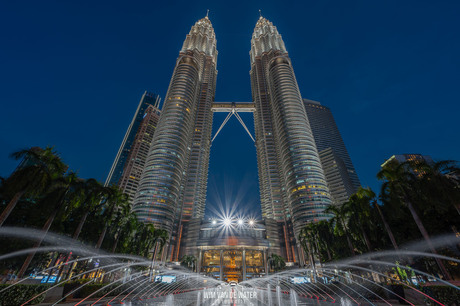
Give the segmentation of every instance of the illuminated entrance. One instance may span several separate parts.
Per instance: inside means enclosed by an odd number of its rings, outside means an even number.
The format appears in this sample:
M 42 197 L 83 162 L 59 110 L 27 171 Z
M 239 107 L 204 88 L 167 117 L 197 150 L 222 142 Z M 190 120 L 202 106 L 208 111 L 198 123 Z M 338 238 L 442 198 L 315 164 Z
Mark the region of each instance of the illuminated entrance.
M 202 274 L 227 282 L 238 282 L 264 276 L 266 271 L 265 258 L 265 254 L 264 250 L 253 250 L 245 248 L 231 249 L 227 249 L 226 246 L 222 246 L 222 249 L 205 250 L 201 251 L 201 270 Z
M 210 221 L 202 221 L 200 232 L 196 246 L 198 250 L 198 260 L 197 267 L 200 274 L 215 278 L 215 279 L 227 282 L 240 282 L 251 279 L 261 277 L 266 275 L 269 243 L 266 237 L 266 231 L 263 222 L 258 222 L 254 221 L 246 226 L 241 225 L 237 225 L 233 227 L 220 227 L 216 222 Z

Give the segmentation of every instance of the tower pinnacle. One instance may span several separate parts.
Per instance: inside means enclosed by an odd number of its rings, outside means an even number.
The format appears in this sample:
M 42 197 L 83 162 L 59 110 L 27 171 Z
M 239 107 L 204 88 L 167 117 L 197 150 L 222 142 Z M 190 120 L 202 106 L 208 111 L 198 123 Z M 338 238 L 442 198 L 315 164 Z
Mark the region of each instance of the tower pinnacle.
M 259 15 L 260 15 L 259 19 L 262 18 L 263 18 L 261 13 L 261 9 L 259 9 Z
M 206 18 L 208 18 L 209 13 L 209 9 L 207 9 Z

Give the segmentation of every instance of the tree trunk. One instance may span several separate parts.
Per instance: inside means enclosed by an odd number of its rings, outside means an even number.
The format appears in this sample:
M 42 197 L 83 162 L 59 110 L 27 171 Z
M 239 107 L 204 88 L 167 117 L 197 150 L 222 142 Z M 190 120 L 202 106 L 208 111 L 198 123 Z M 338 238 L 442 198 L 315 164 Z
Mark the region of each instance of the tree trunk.
M 44 232 L 43 234 L 38 241 L 34 244 L 33 248 L 35 249 L 32 253 L 29 254 L 20 270 L 18 274 L 18 279 L 23 277 L 23 276 L 30 264 L 33 258 L 36 253 L 36 250 L 41 244 L 46 235 L 49 230 L 49 229 L 57 214 L 58 210 L 59 209 L 55 209 L 52 214 L 48 219 L 44 226 L 43 225 L 42 231 Z
M 314 259 L 313 252 L 312 252 L 310 244 L 308 240 L 307 239 L 306 243 L 308 251 L 308 252 L 310 259 L 310 264 L 313 270 L 314 271 L 315 271 L 316 265 Z
M 342 225 L 344 229 L 347 240 L 347 242 L 353 256 L 355 256 L 354 248 L 348 233 L 348 231 L 342 219 Z
M 108 221 L 107 223 L 106 221 L 105 226 L 99 238 L 99 239 L 95 248 L 98 249 L 100 248 L 102 244 L 106 234 L 108 227 Z M 111 220 L 112 218 L 113 211 L 115 206 L 113 205 L 112 204 L 109 214 L 109 218 L 107 219 Z
M 85 212 L 85 213 L 82 217 L 78 226 L 74 233 L 73 237 L 71 238 L 76 239 L 79 237 L 79 236 L 89 213 L 90 212 Z
M 0 216 L 0 227 L 1 227 L 10 214 L 17 204 L 20 198 L 24 195 L 25 191 L 21 191 L 16 193 L 9 203 Z
M 157 255 L 158 249 L 158 241 L 155 241 L 154 245 L 153 260 L 154 262 L 155 260 Z
M 364 229 L 364 228 L 360 222 L 360 226 L 362 233 L 363 237 L 365 241 L 368 251 L 371 252 L 372 250 L 371 244 L 369 239 Z
M 328 261 L 331 261 L 332 259 L 330 251 L 328 246 L 326 243 L 326 249 L 328 257 Z
M 319 262 L 320 266 L 322 264 L 321 261 L 321 253 L 318 241 L 319 241 L 319 239 L 317 235 L 315 238 L 315 244 L 317 252 L 318 260 L 319 258 Z
M 119 233 L 117 232 L 114 244 L 112 249 L 112 253 L 115 253 L 117 246 L 117 245 L 119 241 Z
M 395 250 L 398 250 L 399 248 L 397 244 L 393 234 L 389 225 L 384 217 L 384 216 L 378 204 L 376 203 L 374 204 L 377 209 L 380 216 L 383 222 L 387 233 L 390 239 Z
M 95 248 L 98 249 L 100 248 L 105 237 L 108 227 L 106 224 L 101 234 L 100 235 L 100 236 Z
M 155 262 L 157 247 L 158 242 L 156 241 L 155 240 L 154 246 L 154 250 L 152 255 L 151 270 L 152 271 L 153 271 Z
M 419 230 L 427 243 L 430 249 L 433 254 L 437 254 L 437 253 L 425 228 L 415 209 L 415 208 L 410 201 L 406 198 L 406 202 L 409 209 Z M 442 262 L 439 258 L 435 257 L 435 259 L 443 275 L 446 280 L 451 280 L 452 278 Z

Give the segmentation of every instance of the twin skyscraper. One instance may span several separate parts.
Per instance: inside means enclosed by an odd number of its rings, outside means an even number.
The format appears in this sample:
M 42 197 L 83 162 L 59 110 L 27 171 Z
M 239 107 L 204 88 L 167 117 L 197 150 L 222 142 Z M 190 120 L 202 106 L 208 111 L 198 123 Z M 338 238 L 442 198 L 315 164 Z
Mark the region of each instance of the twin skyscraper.
M 177 260 L 189 250 L 191 237 L 197 237 L 193 231 L 199 231 L 199 227 L 191 225 L 204 218 L 213 115 L 217 73 L 217 60 L 216 37 L 210 20 L 207 16 L 193 25 L 183 44 L 179 54 L 152 141 L 144 165 L 133 201 L 134 210 L 139 219 L 168 231 L 171 237 L 168 252 L 170 260 Z M 282 242 L 277 239 L 268 239 L 276 252 L 293 262 L 296 256 L 296 238 L 304 224 L 330 218 L 324 211 L 333 202 L 304 104 L 298 86 L 290 59 L 281 36 L 275 26 L 267 19 L 260 17 L 256 24 L 251 41 L 250 59 L 251 65 L 250 76 L 251 82 L 262 216 L 266 227 L 272 226 L 283 232 L 278 236 L 286 238 Z

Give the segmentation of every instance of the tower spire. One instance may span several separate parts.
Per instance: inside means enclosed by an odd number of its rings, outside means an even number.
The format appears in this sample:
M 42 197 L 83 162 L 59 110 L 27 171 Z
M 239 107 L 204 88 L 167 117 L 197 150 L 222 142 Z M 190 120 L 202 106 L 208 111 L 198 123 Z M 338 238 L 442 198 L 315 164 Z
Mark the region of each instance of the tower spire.
M 208 18 L 209 13 L 209 9 L 207 9 L 206 18 Z
M 262 18 L 261 9 L 259 9 L 259 13 L 261 19 Z

